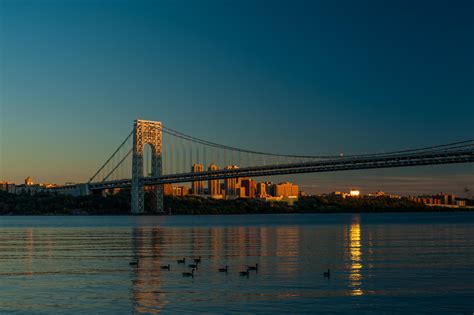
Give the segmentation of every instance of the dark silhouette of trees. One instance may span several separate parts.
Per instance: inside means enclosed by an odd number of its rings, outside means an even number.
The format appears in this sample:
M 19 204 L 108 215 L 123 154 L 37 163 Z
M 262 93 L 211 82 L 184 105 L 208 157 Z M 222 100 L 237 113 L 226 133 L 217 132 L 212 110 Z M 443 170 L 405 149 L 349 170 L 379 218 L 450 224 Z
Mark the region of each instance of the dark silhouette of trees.
M 267 202 L 256 199 L 243 199 L 227 200 L 209 199 L 196 196 L 175 197 L 167 195 L 164 199 L 165 211 L 176 215 L 197 214 L 260 214 L 283 213 L 341 213 L 366 212 L 452 211 L 459 210 L 473 210 L 471 209 L 458 209 L 435 207 L 430 207 L 412 201 L 406 198 L 397 199 L 386 196 L 376 197 L 344 198 L 335 195 L 311 196 L 301 198 L 291 206 L 283 202 Z M 39 193 L 34 195 L 22 194 L 18 195 L 0 191 L 0 215 L 130 215 L 130 191 L 123 190 L 116 194 L 108 196 L 96 195 L 80 196 L 60 195 L 44 193 Z M 153 199 L 145 195 L 145 207 Z M 472 200 L 468 200 L 468 204 L 472 204 Z

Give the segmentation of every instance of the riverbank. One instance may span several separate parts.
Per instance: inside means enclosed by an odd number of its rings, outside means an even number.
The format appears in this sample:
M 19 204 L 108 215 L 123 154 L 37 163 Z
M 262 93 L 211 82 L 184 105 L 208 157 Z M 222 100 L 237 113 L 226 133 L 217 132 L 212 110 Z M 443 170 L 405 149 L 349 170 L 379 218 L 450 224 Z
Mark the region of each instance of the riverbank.
M 284 213 L 348 213 L 401 212 L 432 212 L 474 211 L 472 208 L 452 208 L 427 206 L 423 204 L 414 202 L 406 198 L 397 199 L 386 197 L 372 198 L 368 197 L 354 198 L 342 198 L 338 196 L 310 196 L 301 198 L 292 206 L 282 202 L 267 202 L 255 199 L 218 200 L 193 196 L 179 197 L 164 196 L 164 207 L 167 214 L 179 215 L 232 214 L 261 214 Z M 0 191 L 0 215 L 130 215 L 130 195 L 126 190 L 115 195 L 104 197 L 99 195 L 81 196 L 76 197 L 67 195 L 37 194 L 32 196 L 25 194 L 16 195 Z M 149 196 L 146 196 L 146 203 L 150 202 Z M 468 205 L 472 204 L 473 200 L 468 200 Z

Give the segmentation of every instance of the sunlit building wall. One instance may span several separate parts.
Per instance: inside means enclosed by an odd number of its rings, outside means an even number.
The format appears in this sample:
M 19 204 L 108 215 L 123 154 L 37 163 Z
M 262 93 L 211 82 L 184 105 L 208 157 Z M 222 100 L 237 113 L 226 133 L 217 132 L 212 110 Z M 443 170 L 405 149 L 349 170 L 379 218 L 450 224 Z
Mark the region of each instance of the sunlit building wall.
M 238 192 L 237 190 L 240 186 L 239 184 L 240 182 L 238 178 L 229 178 L 224 180 L 224 185 L 226 198 L 234 198 L 236 197 Z M 235 165 L 230 165 L 225 167 L 226 170 L 235 169 L 239 167 Z
M 275 192 L 274 196 L 278 196 L 287 197 L 293 196 L 297 197 L 298 195 L 299 188 L 298 186 L 288 182 L 286 182 L 275 185 Z
M 163 184 L 163 193 L 166 197 L 167 196 L 173 195 L 173 185 L 171 184 Z
M 211 197 L 214 197 L 221 196 L 220 182 L 221 181 L 217 179 L 215 180 L 209 180 L 208 183 L 208 192 Z M 219 167 L 213 163 L 209 165 L 208 170 L 210 171 L 214 171 L 219 170 Z
M 192 183 L 192 194 L 197 195 L 202 195 L 204 192 L 204 182 L 202 181 L 196 181 Z M 192 172 L 203 172 L 204 170 L 204 166 L 201 164 L 193 164 L 192 168 Z
M 172 186 L 172 195 L 175 196 L 181 197 L 185 196 L 189 194 L 189 188 L 184 186 Z
M 360 191 L 355 189 L 351 189 L 349 193 L 350 196 L 353 197 L 359 197 L 360 195 Z
M 24 181 L 25 185 L 30 186 L 34 185 L 33 184 L 33 181 L 31 177 L 28 176 Z
M 244 178 L 246 179 L 242 179 L 240 184 L 241 188 L 245 188 L 245 198 L 255 198 L 256 186 L 257 186 L 255 181 L 249 178 Z
M 266 184 L 263 182 L 261 182 L 256 184 L 256 194 L 258 198 L 265 198 L 267 195 L 266 188 Z
M 241 186 L 236 189 L 237 190 L 236 195 L 239 198 L 247 198 L 246 189 L 245 187 L 241 187 Z

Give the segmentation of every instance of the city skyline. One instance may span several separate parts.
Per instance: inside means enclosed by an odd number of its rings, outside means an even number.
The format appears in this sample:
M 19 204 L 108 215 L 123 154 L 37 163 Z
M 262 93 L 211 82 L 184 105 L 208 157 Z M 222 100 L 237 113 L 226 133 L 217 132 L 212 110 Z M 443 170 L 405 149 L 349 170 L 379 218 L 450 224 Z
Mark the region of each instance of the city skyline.
M 319 197 L 323 198 L 332 197 L 356 199 L 362 198 L 372 200 L 381 198 L 393 200 L 409 200 L 426 206 L 456 209 L 461 208 L 469 209 L 474 207 L 467 205 L 470 196 L 457 196 L 453 194 L 440 192 L 435 194 L 423 194 L 403 196 L 389 193 L 379 190 L 372 192 L 364 192 L 352 186 L 348 192 L 340 191 L 334 191 L 321 194 L 308 194 L 304 191 L 300 190 L 298 185 L 290 182 L 257 181 L 248 177 L 209 180 L 206 188 L 203 181 L 194 181 L 190 185 L 168 184 L 163 185 L 163 196 L 171 196 L 180 198 L 190 196 L 203 198 L 233 200 L 238 199 L 250 199 L 268 202 L 276 202 L 285 203 L 292 206 L 302 198 Z M 13 194 L 28 195 L 33 196 L 39 193 L 50 193 L 52 188 L 61 187 L 53 183 L 35 183 L 29 175 L 21 185 L 11 182 L 0 181 L 0 190 Z M 122 188 L 112 188 L 101 191 L 102 196 L 109 196 L 121 193 Z M 190 172 L 202 172 L 204 168 L 202 164 L 193 164 Z M 218 164 L 210 163 L 208 168 L 209 172 L 219 170 Z M 239 168 L 235 165 L 229 165 L 224 168 L 231 169 Z M 146 190 L 150 192 L 154 189 L 150 187 Z
M 3 78 L 0 82 L 0 179 L 19 182 L 28 175 L 46 182 L 80 182 L 85 180 L 111 152 L 129 129 L 129 122 L 136 118 L 159 120 L 178 130 L 220 143 L 246 148 L 297 154 L 325 154 L 383 152 L 469 139 L 473 137 L 474 68 L 471 57 L 474 53 L 471 2 L 461 2 L 455 8 L 442 2 L 392 3 L 390 10 L 376 3 L 344 3 L 345 11 L 337 4 L 279 2 L 272 5 L 272 15 L 265 4 L 208 2 L 208 9 L 191 3 L 183 5 L 166 2 L 154 3 L 146 1 L 111 3 L 104 1 L 89 2 L 85 5 L 80 1 L 49 1 L 23 2 L 5 1 L 0 4 L 0 41 L 3 47 L 0 60 Z M 409 168 L 291 176 L 280 178 L 298 183 L 307 192 L 320 193 L 354 186 L 369 191 L 383 190 L 400 194 L 448 191 L 462 196 L 465 188 L 474 189 L 474 169 L 470 164 Z
M 188 194 L 200 196 L 208 196 L 212 197 L 214 194 L 209 192 L 210 188 L 218 183 L 222 194 L 224 190 L 229 189 L 229 186 L 233 186 L 235 190 L 235 185 L 243 180 L 249 179 L 256 183 L 255 191 L 257 194 L 260 184 L 277 184 L 290 183 L 286 181 L 274 180 L 285 176 L 272 176 L 273 180 L 265 180 L 262 176 L 255 179 L 245 177 L 234 178 L 226 180 L 214 180 L 198 181 L 187 183 L 183 185 L 177 184 L 169 184 L 173 187 L 179 189 L 178 195 L 186 195 Z M 404 191 L 405 192 L 399 193 L 390 189 L 386 190 L 380 187 L 374 190 L 363 185 L 329 186 L 315 186 L 322 190 L 300 190 L 306 195 L 323 195 L 343 191 L 347 191 L 356 190 L 364 193 L 373 194 L 383 191 L 390 195 L 399 195 L 405 197 L 445 194 L 454 194 L 450 191 L 443 190 L 435 191 L 434 189 L 416 192 L 409 183 Z M 59 187 L 65 185 L 74 185 L 78 183 L 74 182 L 58 183 L 34 180 L 29 176 L 18 182 L 3 180 L 0 179 L 0 185 L 7 185 L 2 189 L 8 191 L 8 185 L 27 186 L 31 185 L 45 187 Z M 465 198 L 473 198 L 473 192 L 469 190 L 464 189 L 459 196 Z M 191 172 L 196 171 L 202 171 L 201 168 L 204 168 L 204 164 L 194 163 L 191 168 Z M 211 161 L 208 170 L 218 170 L 220 166 Z M 417 182 L 419 178 L 408 177 L 401 180 L 405 182 Z M 231 169 L 239 167 L 235 165 L 228 165 L 223 168 Z M 295 183 L 299 187 L 304 188 L 309 186 Z M 235 198 L 238 194 L 235 191 L 231 193 Z M 185 188 L 188 192 L 184 193 L 180 189 Z M 150 177 L 153 175 L 149 174 L 145 177 Z M 395 178 L 390 178 L 390 180 L 395 180 Z M 221 196 L 225 197 L 226 193 Z M 315 188 L 314 184 L 311 188 Z

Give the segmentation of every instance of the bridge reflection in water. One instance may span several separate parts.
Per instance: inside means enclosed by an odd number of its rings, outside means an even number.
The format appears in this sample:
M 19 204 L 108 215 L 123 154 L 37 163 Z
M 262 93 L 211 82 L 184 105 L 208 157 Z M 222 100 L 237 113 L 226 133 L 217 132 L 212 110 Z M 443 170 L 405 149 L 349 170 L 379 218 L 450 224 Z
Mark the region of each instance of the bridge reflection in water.
M 132 271 L 136 274 L 132 282 L 132 289 L 133 309 L 135 313 L 157 313 L 167 304 L 166 295 L 162 290 L 162 281 L 160 265 L 163 237 L 164 234 L 161 228 L 148 229 L 144 228 L 134 228 L 132 240 L 135 260 L 139 260 L 139 265 Z
M 184 227 L 180 228 L 138 227 L 133 229 L 131 242 L 134 259 L 139 260 L 139 266 L 132 269 L 131 292 L 133 311 L 137 313 L 158 313 L 170 302 L 169 294 L 176 303 L 177 296 L 183 292 L 196 294 L 198 299 L 208 295 L 218 299 L 222 297 L 223 292 L 219 292 L 219 286 L 224 289 L 228 284 L 221 283 L 224 279 L 222 274 L 217 273 L 217 269 L 226 265 L 230 265 L 229 277 L 236 281 L 233 276 L 247 265 L 258 263 L 263 270 L 258 274 L 261 281 L 270 281 L 273 276 L 278 275 L 288 279 L 293 278 L 299 272 L 300 248 L 301 244 L 299 228 L 282 226 L 272 229 L 265 227 Z M 195 279 L 181 278 L 181 271 L 189 271 L 188 267 L 176 264 L 176 259 L 186 257 L 186 265 L 190 264 L 192 258 L 202 256 L 202 262 Z M 208 288 L 208 292 L 192 287 L 195 282 Z M 171 271 L 161 270 L 159 266 L 171 264 Z M 238 295 L 246 295 L 241 292 L 234 292 Z

